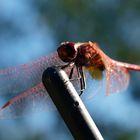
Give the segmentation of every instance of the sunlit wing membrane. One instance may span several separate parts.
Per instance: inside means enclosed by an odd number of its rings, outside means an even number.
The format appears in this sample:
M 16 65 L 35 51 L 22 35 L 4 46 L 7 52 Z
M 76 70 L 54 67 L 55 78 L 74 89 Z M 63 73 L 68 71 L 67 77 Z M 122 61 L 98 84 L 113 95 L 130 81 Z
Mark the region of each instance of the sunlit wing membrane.
M 24 116 L 32 112 L 37 112 L 41 110 L 43 111 L 47 111 L 51 109 L 53 105 L 47 92 L 42 83 L 41 83 L 23 93 L 13 98 L 4 105 L 0 110 L 0 119 L 12 118 L 16 118 L 19 117 Z
M 15 67 L 4 69 L 0 69 L 0 95 L 5 94 L 3 95 L 15 93 L 16 94 L 25 91 L 27 89 L 40 83 L 41 81 L 43 71 L 48 67 L 54 65 L 58 65 L 62 64 L 62 62 L 59 58 L 56 52 L 51 55 L 47 56 L 41 58 L 31 62 L 32 63 L 22 65 Z
M 106 95 L 113 94 L 111 93 L 116 93 L 126 89 L 128 87 L 129 81 L 129 74 L 127 68 L 125 68 L 122 64 L 121 66 L 119 62 L 117 65 L 117 61 L 113 60 L 109 57 L 101 50 L 97 48 L 95 48 L 99 51 L 98 52 L 100 55 L 105 67 L 106 71 Z
M 126 89 L 128 87 L 129 83 L 129 79 L 130 79 L 128 71 L 125 67 L 121 66 L 118 66 L 116 62 L 116 64 L 112 63 L 109 63 L 111 64 L 107 67 L 106 74 L 106 95 L 110 95 L 108 94 L 119 92 Z
M 86 67 L 86 69 L 89 73 L 93 79 L 100 80 L 102 80 L 103 76 L 103 71 L 99 70 L 101 69 L 95 68 L 92 66 L 88 67 Z
M 92 72 L 95 72 L 93 71 L 89 71 L 89 69 L 85 68 L 85 72 L 86 82 L 87 83 L 86 88 L 84 91 L 83 95 L 82 96 L 84 100 L 88 100 L 88 101 L 93 99 L 96 95 L 101 94 L 105 94 L 105 88 L 106 80 L 105 78 L 106 74 L 105 70 L 101 72 L 100 70 L 99 74 L 100 73 L 98 76 L 97 72 L 93 77 Z
M 16 96 L 9 101 L 4 105 L 1 107 L 0 112 L 0 119 L 15 118 L 23 116 L 25 116 L 30 113 L 32 112 L 33 113 L 41 111 L 46 111 L 51 110 L 55 108 L 45 88 L 44 87 L 42 81 L 41 83 L 31 88 L 30 88 L 24 92 L 17 96 Z M 75 87 L 80 94 L 80 90 L 79 81 L 76 79 L 78 78 L 77 75 L 76 69 L 75 69 L 73 74 L 73 78 L 76 78 L 72 80 L 72 82 L 75 86 Z M 65 69 L 67 73 L 71 72 L 69 67 Z M 55 84 L 54 87 L 55 89 Z

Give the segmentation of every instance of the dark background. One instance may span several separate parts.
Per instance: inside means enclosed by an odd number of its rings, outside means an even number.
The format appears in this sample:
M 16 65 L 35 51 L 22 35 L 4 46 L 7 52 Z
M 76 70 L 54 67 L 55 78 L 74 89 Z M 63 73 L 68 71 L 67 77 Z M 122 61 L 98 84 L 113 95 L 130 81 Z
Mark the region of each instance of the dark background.
M 47 55 L 55 51 L 59 44 L 64 41 L 82 42 L 89 41 L 94 41 L 99 43 L 101 48 L 111 57 L 118 60 L 133 63 L 140 64 L 140 1 L 138 0 L 129 1 L 125 0 L 78 0 L 74 1 L 70 0 L 18 0 L 2 0 L 0 3 L 0 69 L 25 63 L 40 57 Z M 140 105 L 140 74 L 137 72 L 132 72 L 131 77 L 130 84 L 128 89 L 122 93 L 114 94 L 110 96 L 106 97 L 105 94 L 98 94 L 89 100 L 85 100 L 85 103 L 90 113 L 105 139 L 110 140 L 140 140 L 140 125 L 139 123 L 140 113 L 139 109 Z M 48 112 L 40 112 L 18 119 L 0 120 L 0 139 L 3 140 L 66 140 L 71 140 L 72 137 L 61 118 L 56 111 Z M 84 99 L 87 93 L 82 97 Z

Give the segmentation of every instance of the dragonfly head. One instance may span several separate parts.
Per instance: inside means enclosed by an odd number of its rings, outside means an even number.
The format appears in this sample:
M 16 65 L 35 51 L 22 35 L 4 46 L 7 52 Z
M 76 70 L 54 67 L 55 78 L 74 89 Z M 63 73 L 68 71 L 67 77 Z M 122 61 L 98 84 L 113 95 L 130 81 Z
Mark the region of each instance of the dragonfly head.
M 57 49 L 58 55 L 62 61 L 66 62 L 70 62 L 74 61 L 75 57 L 76 59 L 77 53 L 77 47 L 75 47 L 75 43 L 71 42 L 63 42 L 65 43 L 61 43 L 60 47 Z

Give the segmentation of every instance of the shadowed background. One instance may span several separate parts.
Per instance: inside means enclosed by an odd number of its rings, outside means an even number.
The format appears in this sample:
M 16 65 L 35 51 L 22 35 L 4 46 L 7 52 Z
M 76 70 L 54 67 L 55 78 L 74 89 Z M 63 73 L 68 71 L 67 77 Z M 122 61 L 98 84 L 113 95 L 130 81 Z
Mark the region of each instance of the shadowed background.
M 130 1 L 122 0 L 124 1 L 116 0 L 79 0 L 75 1 L 67 0 L 52 0 L 54 1 L 44 0 L 2 0 L 0 3 L 0 69 L 29 62 L 42 56 L 48 55 L 56 50 L 60 43 L 64 41 L 82 42 L 89 41 L 94 41 L 99 43 L 101 48 L 105 51 L 105 53 L 114 59 L 132 63 L 140 64 L 140 18 L 140 1 L 136 0 Z M 105 139 L 110 140 L 140 140 L 140 125 L 139 123 L 140 113 L 139 109 L 140 105 L 140 73 L 133 72 L 131 75 L 131 79 L 129 87 L 126 91 L 106 97 L 104 93 L 100 93 L 89 100 L 84 100 L 89 91 L 91 93 L 92 88 L 88 89 L 82 98 L 97 125 Z M 22 118 L 5 120 L 0 120 L 0 140 L 51 140 L 71 140 L 72 137 L 57 111 L 51 111 L 49 112 L 39 112 Z

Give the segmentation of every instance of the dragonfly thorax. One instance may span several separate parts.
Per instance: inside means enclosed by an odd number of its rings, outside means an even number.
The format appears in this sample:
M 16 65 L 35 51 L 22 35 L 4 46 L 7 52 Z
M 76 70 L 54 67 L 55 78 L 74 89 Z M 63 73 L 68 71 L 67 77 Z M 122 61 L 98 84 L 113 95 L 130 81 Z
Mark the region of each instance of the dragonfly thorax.
M 85 43 L 81 44 L 78 48 L 78 52 L 75 63 L 77 64 L 75 65 L 79 65 L 87 67 L 92 66 L 98 68 L 102 70 L 104 70 L 104 64 L 102 60 L 100 55 L 99 54 L 94 48 L 94 46 L 92 46 L 88 43 Z

